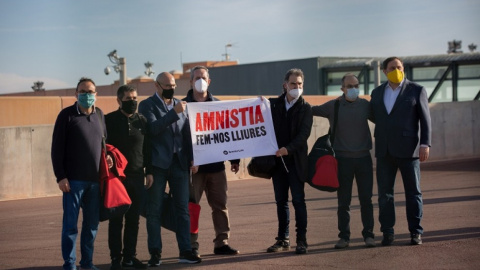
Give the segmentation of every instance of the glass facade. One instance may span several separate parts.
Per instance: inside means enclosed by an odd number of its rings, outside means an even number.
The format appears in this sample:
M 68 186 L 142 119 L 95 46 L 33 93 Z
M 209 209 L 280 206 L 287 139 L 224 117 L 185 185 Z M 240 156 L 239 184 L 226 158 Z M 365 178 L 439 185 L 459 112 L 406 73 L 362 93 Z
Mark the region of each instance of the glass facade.
M 431 102 L 450 102 L 455 100 L 454 93 L 454 85 L 458 86 L 456 100 L 463 101 L 473 100 L 480 91 L 480 64 L 462 64 L 452 63 L 449 65 L 445 65 L 422 67 L 409 67 L 411 71 L 411 80 L 425 87 L 429 97 L 432 95 L 433 91 L 439 85 L 441 77 L 448 71 L 446 78 L 439 87 Z M 342 71 L 330 70 L 326 72 L 327 79 L 325 87 L 327 95 L 337 96 L 342 94 L 341 87 L 341 78 L 347 73 L 352 73 L 358 76 L 361 70 L 352 70 L 348 71 L 348 67 L 343 67 Z M 369 95 L 374 88 L 374 72 L 370 68 L 367 75 L 369 79 L 368 89 L 365 89 L 364 82 L 364 76 L 360 77 L 360 94 L 365 94 L 367 90 Z M 380 78 L 381 84 L 387 80 L 383 72 L 380 72 Z M 455 67 L 458 72 L 454 75 Z M 405 62 L 405 67 L 409 64 Z

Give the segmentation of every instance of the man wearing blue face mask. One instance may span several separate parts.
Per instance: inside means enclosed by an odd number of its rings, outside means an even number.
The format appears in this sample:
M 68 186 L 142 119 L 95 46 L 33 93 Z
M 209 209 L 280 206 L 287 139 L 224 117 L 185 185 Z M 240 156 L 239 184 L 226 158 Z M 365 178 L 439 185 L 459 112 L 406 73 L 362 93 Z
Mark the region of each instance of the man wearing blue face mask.
M 356 179 L 358 194 L 361 210 L 361 217 L 363 225 L 362 235 L 364 239 L 366 247 L 374 247 L 375 245 L 373 229 L 374 223 L 372 198 L 373 180 L 373 172 L 372 159 L 370 153 L 372 146 L 372 141 L 368 121 L 370 117 L 370 105 L 368 101 L 358 97 L 359 93 L 359 81 L 355 75 L 348 73 L 341 79 L 343 95 L 337 99 L 329 101 L 321 105 L 312 107 L 312 115 L 328 118 L 331 127 L 334 126 L 335 103 L 338 102 L 338 117 L 336 125 L 335 135 L 333 146 L 338 164 L 338 173 L 339 187 L 337 193 L 338 207 L 337 211 L 339 235 L 339 240 L 334 247 L 340 249 L 348 247 L 350 240 L 350 206 L 352 195 L 353 178 Z
M 106 133 L 103 113 L 99 108 L 94 106 L 96 95 L 96 87 L 94 81 L 88 78 L 81 78 L 77 85 L 76 92 L 77 102 L 61 111 L 58 116 L 53 131 L 51 154 L 53 168 L 59 188 L 63 193 L 63 219 L 61 243 L 62 255 L 64 260 L 63 269 L 69 270 L 76 269 L 76 239 L 78 234 L 77 225 L 80 207 L 82 208 L 83 216 L 81 235 L 81 254 L 80 269 L 98 269 L 92 264 L 94 244 L 99 222 L 99 206 L 100 202 L 99 171 L 102 143 L 102 139 Z

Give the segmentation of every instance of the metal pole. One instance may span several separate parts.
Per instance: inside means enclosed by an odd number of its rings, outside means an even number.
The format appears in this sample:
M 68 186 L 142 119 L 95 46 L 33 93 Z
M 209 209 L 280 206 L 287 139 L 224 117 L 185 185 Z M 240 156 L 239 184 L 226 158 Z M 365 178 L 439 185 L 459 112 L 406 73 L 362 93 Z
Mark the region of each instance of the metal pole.
M 120 86 L 126 85 L 127 84 L 126 79 L 126 59 L 122 57 L 120 58 L 119 59 L 120 73 L 120 77 L 119 82 Z

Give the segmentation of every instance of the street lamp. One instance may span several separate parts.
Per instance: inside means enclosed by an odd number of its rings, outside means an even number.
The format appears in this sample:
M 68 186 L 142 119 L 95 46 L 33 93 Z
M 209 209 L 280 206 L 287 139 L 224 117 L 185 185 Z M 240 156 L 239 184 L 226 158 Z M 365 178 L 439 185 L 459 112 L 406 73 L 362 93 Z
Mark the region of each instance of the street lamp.
M 34 90 L 32 91 L 45 91 L 45 88 L 43 88 L 44 82 L 40 81 L 35 81 L 37 82 L 34 82 L 32 87 L 30 87 Z
M 115 71 L 115 72 L 120 74 L 119 82 L 120 86 L 125 85 L 126 83 L 126 59 L 123 57 L 118 57 L 117 52 L 118 51 L 114 50 L 107 55 L 109 58 L 109 60 L 115 65 L 111 66 Z M 107 66 L 104 70 L 105 75 L 109 75 L 111 71 L 109 66 Z
M 228 53 L 227 48 L 234 46 L 230 43 L 229 43 L 225 45 L 225 54 L 223 54 L 225 57 L 225 61 L 229 61 L 230 57 L 230 55 Z
M 148 61 L 145 63 L 144 64 L 146 68 L 146 71 L 144 73 L 149 77 L 155 73 L 152 68 L 153 65 L 154 64 Z

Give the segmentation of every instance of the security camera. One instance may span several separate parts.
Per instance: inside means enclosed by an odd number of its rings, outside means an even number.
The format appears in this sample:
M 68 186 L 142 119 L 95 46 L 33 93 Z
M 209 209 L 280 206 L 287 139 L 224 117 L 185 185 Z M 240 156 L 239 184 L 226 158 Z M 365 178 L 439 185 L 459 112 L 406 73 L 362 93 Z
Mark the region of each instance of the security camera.
M 104 70 L 105 75 L 109 75 L 111 71 L 109 67 L 107 66 Z

